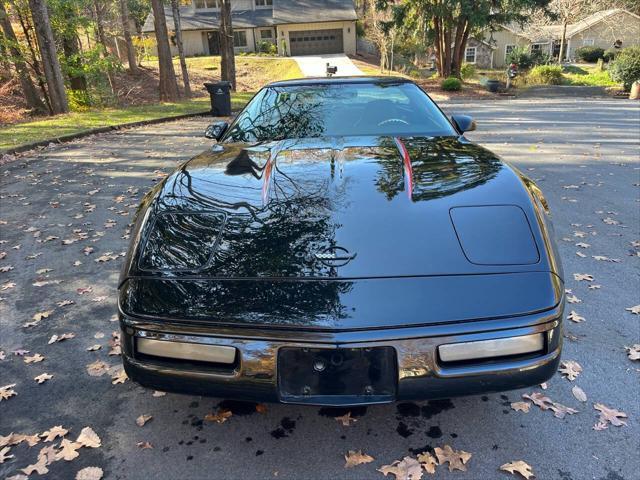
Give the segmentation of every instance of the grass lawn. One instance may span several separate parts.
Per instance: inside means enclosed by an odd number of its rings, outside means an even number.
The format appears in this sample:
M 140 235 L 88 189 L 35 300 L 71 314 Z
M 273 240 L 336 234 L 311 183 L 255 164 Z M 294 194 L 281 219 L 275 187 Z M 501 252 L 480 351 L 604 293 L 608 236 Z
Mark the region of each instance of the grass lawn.
M 210 108 L 209 97 L 201 97 L 186 102 L 136 106 L 117 109 L 99 109 L 82 112 L 75 112 L 34 121 L 15 124 L 0 128 L 0 152 L 27 143 L 35 142 L 81 132 L 96 128 L 118 125 L 128 123 L 206 111 Z M 232 94 L 232 108 L 236 110 L 242 108 L 248 101 L 254 93 L 244 92 Z
M 594 65 L 571 65 L 563 67 L 563 84 L 567 85 L 582 86 L 599 86 L 606 87 L 617 86 L 618 84 L 610 78 L 609 73 L 605 70 L 600 70 Z

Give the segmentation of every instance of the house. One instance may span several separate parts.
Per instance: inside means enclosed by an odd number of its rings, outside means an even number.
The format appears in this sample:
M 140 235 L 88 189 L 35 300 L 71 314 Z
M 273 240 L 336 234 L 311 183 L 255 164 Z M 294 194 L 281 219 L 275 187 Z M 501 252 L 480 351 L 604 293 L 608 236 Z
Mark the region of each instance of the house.
M 356 21 L 357 17 L 352 0 L 231 0 L 232 10 L 232 24 L 234 32 L 234 45 L 236 53 L 259 51 L 264 42 L 276 45 L 280 56 L 338 53 L 356 54 Z M 218 35 L 220 7 L 219 0 L 192 0 L 191 4 L 180 8 L 184 47 L 186 56 L 209 55 L 218 55 L 220 51 Z M 153 38 L 154 28 L 153 14 L 149 14 L 142 31 Z M 170 7 L 165 7 L 168 28 L 171 34 L 173 28 L 173 19 Z M 172 53 L 177 55 L 177 47 L 172 45 Z
M 640 45 L 640 16 L 628 11 L 620 9 L 610 9 L 593 14 L 573 24 L 567 25 L 566 35 L 566 46 L 562 60 L 572 60 L 576 58 L 576 50 L 583 46 L 595 46 L 605 49 Z M 483 40 L 494 47 L 493 68 L 500 68 L 506 66 L 506 59 L 509 53 L 516 47 L 538 50 L 557 58 L 560 52 L 563 25 L 527 26 L 512 25 L 503 25 L 498 30 L 485 33 Z M 485 64 L 480 66 L 484 68 L 490 68 Z

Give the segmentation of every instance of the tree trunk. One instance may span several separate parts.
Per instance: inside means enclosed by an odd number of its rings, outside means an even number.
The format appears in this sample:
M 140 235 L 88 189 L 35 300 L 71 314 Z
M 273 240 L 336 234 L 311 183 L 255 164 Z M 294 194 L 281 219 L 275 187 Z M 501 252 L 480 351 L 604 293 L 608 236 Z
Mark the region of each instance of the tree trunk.
M 103 3 L 99 0 L 94 0 L 94 6 L 96 18 L 96 28 L 99 42 L 102 46 L 102 55 L 105 59 L 109 54 L 108 52 L 106 35 L 104 29 L 104 25 L 103 12 L 104 4 L 100 5 L 98 4 Z M 109 69 L 107 69 L 107 75 L 111 90 L 114 96 L 116 95 L 115 82 L 112 71 Z
M 179 4 L 178 0 L 171 0 L 172 12 L 173 16 L 175 37 L 178 50 L 181 68 L 184 87 L 185 95 L 187 98 L 191 98 L 191 90 L 188 71 L 184 51 L 182 37 Z
M 7 51 L 10 55 L 20 83 L 22 91 L 25 97 L 28 107 L 39 113 L 47 113 L 47 108 L 40 98 L 32 80 L 23 56 L 18 47 L 18 42 L 10 20 L 5 9 L 4 4 L 0 1 L 0 23 L 4 36 L 8 43 L 7 47 Z
M 468 22 L 465 17 L 460 17 L 457 23 L 453 44 L 454 42 L 451 66 L 451 75 L 460 78 L 460 71 L 464 57 L 464 53 L 466 46 L 468 31 Z
M 44 78 L 40 62 L 36 51 L 35 40 L 31 33 L 33 29 L 31 25 L 28 17 L 24 17 L 13 1 L 10 2 L 17 16 L 23 32 L 31 57 L 31 63 L 25 57 L 25 62 L 30 65 L 36 77 L 37 82 L 48 110 L 49 114 L 53 113 L 49 96 L 43 78 Z
M 566 37 L 567 23 L 568 23 L 566 19 L 563 19 L 563 27 L 560 46 L 560 49 L 558 57 L 558 64 L 561 64 L 563 60 L 565 47 L 566 47 Z
M 230 82 L 232 91 L 236 91 L 235 53 L 234 52 L 234 40 L 231 13 L 231 0 L 221 0 L 220 25 L 221 60 L 221 80 Z
M 50 24 L 49 17 L 45 0 L 28 0 L 32 15 L 40 51 L 51 104 L 52 112 L 55 114 L 68 112 L 69 108 L 62 74 L 59 62 L 57 56 L 57 52 Z
M 157 45 L 160 81 L 159 88 L 160 101 L 176 102 L 179 96 L 178 88 L 173 65 L 167 30 L 166 19 L 162 0 L 151 0 L 154 18 L 154 26 Z
M 130 73 L 135 74 L 139 72 L 136 55 L 135 48 L 133 44 L 130 26 L 130 20 L 127 0 L 120 0 L 120 8 L 123 33 L 125 39 L 129 69 Z

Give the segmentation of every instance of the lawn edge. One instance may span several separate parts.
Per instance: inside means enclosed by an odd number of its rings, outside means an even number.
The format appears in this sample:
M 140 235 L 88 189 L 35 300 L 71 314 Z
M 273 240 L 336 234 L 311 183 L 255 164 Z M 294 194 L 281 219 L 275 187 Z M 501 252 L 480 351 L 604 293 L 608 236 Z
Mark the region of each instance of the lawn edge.
M 202 111 L 143 120 L 89 129 L 74 133 L 51 138 L 34 142 L 25 143 L 8 149 L 0 149 L 0 155 L 13 155 L 31 150 L 54 143 L 64 143 L 96 134 L 136 127 L 161 123 L 193 117 L 202 116 L 211 116 L 211 110 L 204 110 Z

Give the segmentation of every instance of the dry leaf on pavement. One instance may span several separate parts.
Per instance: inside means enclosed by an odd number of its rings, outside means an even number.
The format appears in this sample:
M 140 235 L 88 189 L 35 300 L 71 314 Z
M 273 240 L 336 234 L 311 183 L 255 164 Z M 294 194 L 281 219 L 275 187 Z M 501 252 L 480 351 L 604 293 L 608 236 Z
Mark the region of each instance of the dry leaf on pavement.
M 256 404 L 255 409 L 257 413 L 264 414 L 267 412 L 267 407 L 266 405 L 261 403 L 262 404 Z M 162 393 L 164 393 L 163 391 Z
M 571 310 L 569 315 L 566 317 L 570 320 L 576 323 L 580 323 L 586 320 L 585 319 L 585 318 L 581 316 L 576 312 L 572 310 Z
M 40 475 L 48 474 L 47 464 L 47 460 L 46 456 L 38 457 L 38 461 L 34 464 L 30 465 L 20 470 L 27 475 L 31 475 L 34 471 Z
M 574 409 L 561 404 L 556 402 L 553 402 L 550 408 L 554 413 L 554 417 L 562 419 L 568 414 L 572 415 L 573 414 L 578 413 L 578 411 Z
M 39 435 L 43 440 L 45 442 L 49 442 L 54 440 L 59 437 L 61 438 L 65 436 L 68 432 L 68 430 L 61 426 L 55 426 Z
M 530 409 L 531 404 L 527 402 L 512 402 L 511 404 L 511 408 L 516 411 L 521 411 L 525 413 L 528 413 Z
M 210 413 L 210 414 L 205 415 L 204 420 L 206 421 L 210 421 L 218 423 L 222 423 L 226 422 L 228 418 L 232 417 L 232 411 L 228 410 L 221 409 L 215 414 Z
M 13 456 L 15 455 L 8 455 L 9 451 L 10 451 L 10 447 L 5 447 L 0 449 L 0 464 L 2 464 L 7 460 L 15 457 Z
M 417 455 L 417 459 L 427 473 L 434 474 L 438 463 L 434 456 L 427 452 L 424 452 Z
M 89 427 L 84 427 L 81 431 L 76 441 L 78 443 L 85 447 L 92 448 L 97 448 L 101 446 L 101 441 L 98 435 Z
M 98 467 L 86 467 L 78 471 L 76 475 L 75 480 L 101 480 L 103 476 L 103 470 Z
M 640 305 L 635 305 L 635 306 L 627 308 L 625 310 L 630 312 L 633 314 L 640 315 Z
M 334 417 L 336 421 L 341 422 L 343 426 L 349 426 L 353 423 L 357 422 L 356 418 L 351 417 L 351 413 L 350 411 L 345 414 L 345 415 L 337 417 Z
M 104 362 L 100 360 L 97 360 L 86 366 L 87 372 L 90 376 L 101 376 L 105 374 L 109 369 L 109 365 Z
M 396 461 L 389 465 L 384 465 L 377 469 L 380 472 L 387 476 L 387 474 L 391 474 L 395 476 L 395 480 L 420 480 L 422 477 L 422 466 L 418 461 L 408 456 L 405 456 L 402 461 Z
M 166 392 L 160 391 L 155 390 L 152 395 L 154 397 L 162 397 L 166 395 Z M 257 406 L 256 409 L 257 411 Z
M 586 281 L 590 282 L 594 280 L 594 277 L 591 275 L 589 274 L 575 273 L 572 275 L 574 276 L 574 280 L 579 281 Z
M 147 422 L 153 418 L 152 415 L 143 415 L 145 414 L 141 415 L 136 419 L 136 424 L 140 427 L 144 426 Z
M 532 467 L 523 461 L 519 460 L 505 464 L 500 467 L 500 470 L 506 471 L 512 474 L 518 473 L 527 480 L 536 476 L 533 474 Z
M 56 460 L 64 459 L 66 461 L 71 461 L 79 456 L 78 450 L 83 446 L 79 443 L 73 442 L 67 439 L 63 439 L 60 445 L 61 449 L 57 452 L 56 456 Z
M 640 344 L 635 344 L 631 347 L 625 347 L 625 349 L 628 355 L 628 358 L 633 361 L 637 361 L 640 360 Z
M 574 361 L 570 360 L 566 360 L 561 363 L 559 370 L 560 373 L 566 378 L 571 381 L 575 380 L 582 371 L 581 365 Z
M 535 392 L 531 394 L 523 394 L 522 397 L 531 401 L 536 405 L 543 410 L 547 410 L 551 407 L 553 403 L 550 398 L 546 396 L 540 392 Z
M 118 384 L 122 384 L 129 378 L 123 368 L 120 368 L 111 378 L 112 382 L 110 382 L 114 385 Z
M 37 353 L 31 356 L 25 356 L 23 357 L 23 361 L 28 364 L 42 362 L 45 358 L 45 357 Z
M 621 420 L 621 418 L 627 418 L 627 414 L 612 408 L 610 408 L 600 403 L 594 404 L 594 408 L 600 412 L 599 422 L 606 424 L 607 422 L 613 425 L 618 427 L 622 426 L 627 425 L 625 421 Z
M 346 462 L 343 468 L 351 468 L 358 465 L 373 462 L 374 458 L 366 454 L 363 454 L 361 450 L 356 451 L 350 450 L 344 456 Z
M 85 349 L 88 351 L 96 351 L 102 348 L 100 344 L 95 344 Z
M 54 376 L 47 373 L 42 373 L 42 374 L 35 377 L 34 378 L 35 381 L 39 384 L 41 384 L 50 379 Z
M 0 401 L 9 399 L 11 397 L 17 395 L 17 392 L 12 388 L 17 384 L 11 384 L 0 387 Z
M 580 387 L 576 385 L 572 389 L 572 393 L 574 397 L 578 400 L 582 402 L 586 402 L 587 401 L 587 397 L 585 393 Z
M 146 441 L 144 442 L 139 442 L 136 444 L 138 448 L 143 449 L 153 449 L 153 445 L 150 442 Z
M 456 470 L 466 471 L 466 464 L 472 456 L 472 454 L 463 450 L 457 451 L 452 449 L 449 445 L 445 445 L 444 448 L 435 447 L 434 451 L 440 465 L 444 465 L 445 461 L 449 463 L 449 472 Z

